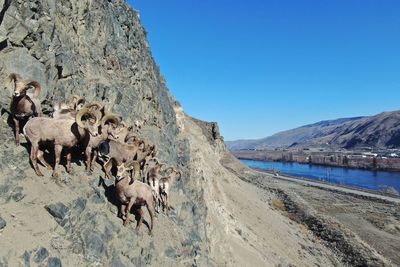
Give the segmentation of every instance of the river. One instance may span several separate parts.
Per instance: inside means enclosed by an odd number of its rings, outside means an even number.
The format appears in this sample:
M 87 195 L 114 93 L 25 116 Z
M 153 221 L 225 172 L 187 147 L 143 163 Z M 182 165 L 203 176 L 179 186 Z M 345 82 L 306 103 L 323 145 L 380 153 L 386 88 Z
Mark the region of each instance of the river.
M 309 179 L 322 181 L 330 183 L 355 187 L 377 191 L 385 191 L 389 188 L 393 188 L 398 192 L 400 192 L 400 172 L 376 171 L 343 168 L 341 167 L 335 167 L 307 164 L 280 162 L 269 162 L 250 160 L 240 160 L 242 162 L 250 167 L 266 170 L 279 171 L 280 173 L 298 177 L 303 177 Z

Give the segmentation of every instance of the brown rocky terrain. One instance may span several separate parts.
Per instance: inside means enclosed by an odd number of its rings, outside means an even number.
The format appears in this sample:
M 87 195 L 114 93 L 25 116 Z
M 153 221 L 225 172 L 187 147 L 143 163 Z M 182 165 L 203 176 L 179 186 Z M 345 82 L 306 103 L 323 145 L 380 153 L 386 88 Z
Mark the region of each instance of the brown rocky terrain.
M 318 122 L 318 123 L 302 126 L 297 128 L 281 132 L 265 138 L 257 140 L 246 140 L 228 141 L 227 144 L 230 150 L 255 149 L 288 148 L 310 148 L 314 147 L 334 150 L 339 148 L 352 149 L 350 150 L 365 148 L 381 149 L 396 148 L 400 148 L 400 111 L 395 111 L 391 112 L 384 112 L 374 116 L 349 118 Z
M 158 145 L 162 161 L 179 167 L 185 174 L 174 184 L 171 201 L 174 208 L 168 216 L 162 213 L 157 215 L 153 236 L 148 236 L 145 225 L 137 235 L 133 226 L 125 227 L 117 216 L 117 203 L 114 197 L 113 181 L 103 179 L 104 174 L 98 165 L 92 175 L 85 174 L 82 158 L 77 153 L 74 158 L 74 175 L 69 175 L 63 170 L 60 178 L 50 178 L 50 171 L 44 171 L 45 177 L 37 177 L 29 163 L 29 146 L 22 137 L 22 146 L 15 146 L 8 112 L 11 90 L 0 89 L 1 114 L 0 125 L 0 266 L 255 266 L 339 266 L 350 265 L 388 266 L 399 263 L 393 249 L 398 243 L 398 204 L 368 199 L 358 205 L 344 207 L 341 216 L 332 216 L 335 210 L 323 209 L 322 201 L 330 202 L 337 197 L 337 209 L 344 203 L 360 201 L 359 197 L 339 198 L 337 193 L 285 183 L 247 169 L 228 153 L 215 123 L 207 123 L 188 117 L 166 87 L 166 83 L 152 57 L 148 42 L 137 12 L 121 0 L 95 1 L 62 0 L 28 1 L 0 0 L 0 82 L 12 72 L 20 73 L 24 78 L 38 80 L 44 88 L 41 97 L 46 117 L 52 110 L 51 101 L 61 100 L 73 94 L 83 95 L 89 100 L 102 100 L 113 105 L 114 109 L 128 122 L 138 119 L 146 119 L 147 123 L 139 134 Z M 379 239 L 378 247 L 363 229 L 356 229 L 355 225 L 360 216 L 373 226 Z M 364 212 L 373 212 L 374 219 L 369 218 Z M 381 222 L 376 219 L 383 216 L 387 219 Z

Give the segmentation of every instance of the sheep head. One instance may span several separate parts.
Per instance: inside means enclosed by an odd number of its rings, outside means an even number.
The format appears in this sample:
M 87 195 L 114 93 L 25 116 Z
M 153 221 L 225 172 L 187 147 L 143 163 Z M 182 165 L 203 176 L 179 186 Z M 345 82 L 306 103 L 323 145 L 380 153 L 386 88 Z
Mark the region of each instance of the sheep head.
M 131 134 L 131 126 L 129 126 L 124 122 L 121 121 L 121 118 L 119 118 L 120 122 L 118 126 L 115 130 L 117 136 L 118 136 L 115 140 L 120 142 L 124 142 L 126 143 L 133 138 L 134 139 L 138 137 L 135 135 Z
M 73 109 L 78 111 L 82 109 L 83 108 L 86 101 L 84 98 L 77 95 L 73 95 L 69 100 L 69 107 Z
M 135 176 L 136 178 L 136 174 L 140 171 L 140 166 L 139 162 L 135 161 L 132 161 L 128 162 L 124 162 L 121 164 L 117 166 L 117 173 L 116 177 L 118 181 L 122 179 L 127 175 L 128 171 L 134 170 Z
M 117 140 L 119 139 L 119 127 L 120 121 L 119 117 L 114 114 L 108 114 L 103 117 L 101 121 L 101 126 L 102 132 L 105 131 L 110 136 L 114 139 Z
M 83 108 L 77 113 L 76 118 L 76 122 L 78 126 L 88 131 L 90 135 L 95 137 L 99 135 L 99 129 L 102 115 L 100 111 L 96 110 L 91 110 L 87 108 Z
M 41 90 L 41 86 L 40 85 L 37 81 L 29 80 L 23 80 L 21 76 L 20 75 L 15 73 L 11 73 L 7 79 L 8 83 L 13 82 L 14 82 L 14 97 L 18 97 L 26 95 L 26 91 L 32 88 L 36 89 L 35 90 L 33 98 L 38 98 Z

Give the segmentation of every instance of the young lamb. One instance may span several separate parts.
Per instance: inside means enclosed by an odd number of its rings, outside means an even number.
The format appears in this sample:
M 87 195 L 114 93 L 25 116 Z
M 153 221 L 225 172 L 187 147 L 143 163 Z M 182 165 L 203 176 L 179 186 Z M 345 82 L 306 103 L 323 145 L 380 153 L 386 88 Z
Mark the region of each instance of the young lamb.
M 167 213 L 170 208 L 171 208 L 170 203 L 170 191 L 173 184 L 178 173 L 180 177 L 182 176 L 182 172 L 181 171 L 177 171 L 174 167 L 171 167 L 166 170 L 172 169 L 172 172 L 166 177 L 161 178 L 159 181 L 159 192 L 161 201 L 163 205 L 163 212 L 165 209 Z
M 20 132 L 20 127 L 23 122 L 30 119 L 31 117 L 35 117 L 40 116 L 42 112 L 39 97 L 41 90 L 41 86 L 37 81 L 27 80 L 23 80 L 21 76 L 12 72 L 7 79 L 8 83 L 14 82 L 14 92 L 11 103 L 10 110 L 14 124 L 15 128 L 15 141 L 18 146 L 20 144 L 20 140 L 19 136 Z M 27 92 L 31 87 L 35 89 L 33 94 Z
M 150 186 L 146 184 L 139 181 L 134 181 L 131 183 L 128 171 L 139 168 L 137 161 L 132 161 L 128 163 L 123 163 L 117 166 L 117 170 L 116 183 L 115 188 L 117 197 L 120 202 L 120 213 L 124 221 L 124 225 L 127 226 L 131 221 L 130 216 L 130 212 L 134 204 L 139 212 L 140 217 L 136 227 L 136 231 L 138 232 L 143 221 L 144 214 L 141 208 L 142 206 L 146 206 L 150 216 L 151 222 L 149 233 L 151 236 L 153 231 L 154 221 L 154 207 L 152 190 Z
M 161 169 L 161 167 L 166 164 L 159 163 L 158 159 L 153 157 L 152 161 L 155 161 L 155 165 L 149 168 L 148 172 L 145 178 L 147 178 L 147 182 L 150 186 L 152 189 L 153 194 L 153 198 L 155 202 L 157 214 L 159 211 L 159 207 L 161 203 L 160 200 L 159 180 L 161 179 L 161 175 L 159 173 Z M 147 165 L 151 164 L 150 163 L 149 161 L 146 165 Z
M 135 160 L 139 148 L 143 143 L 143 141 L 137 138 L 136 138 L 133 144 L 128 144 L 120 142 L 113 140 L 108 140 L 102 143 L 99 147 L 99 153 L 102 157 L 106 157 L 107 161 L 103 165 L 105 172 L 105 176 L 108 178 L 112 177 L 111 172 L 113 166 L 122 164 L 124 162 L 129 162 Z

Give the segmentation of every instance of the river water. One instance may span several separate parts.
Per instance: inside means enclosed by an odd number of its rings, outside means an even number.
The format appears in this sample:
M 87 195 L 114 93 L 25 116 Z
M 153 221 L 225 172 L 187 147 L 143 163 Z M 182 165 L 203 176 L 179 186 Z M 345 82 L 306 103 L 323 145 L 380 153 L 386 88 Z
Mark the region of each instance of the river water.
M 281 162 L 269 162 L 250 160 L 241 160 L 242 162 L 250 167 L 266 170 L 272 170 L 281 172 L 283 174 L 287 174 L 292 176 L 308 178 L 308 179 L 317 180 L 343 185 L 367 189 L 377 191 L 385 191 L 390 187 L 395 189 L 398 192 L 400 192 L 400 172 L 376 171 L 343 168 L 341 167 L 333 167 L 317 165 Z

